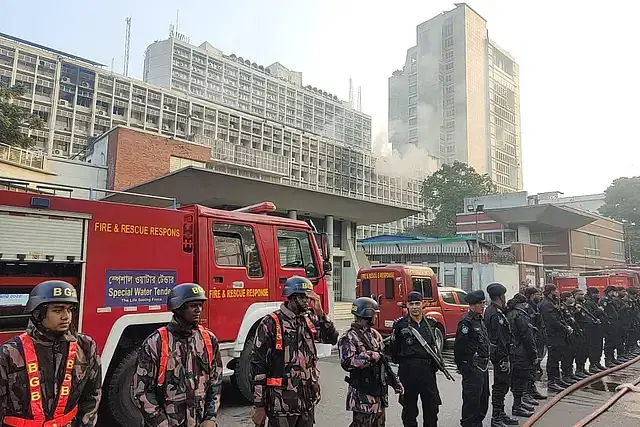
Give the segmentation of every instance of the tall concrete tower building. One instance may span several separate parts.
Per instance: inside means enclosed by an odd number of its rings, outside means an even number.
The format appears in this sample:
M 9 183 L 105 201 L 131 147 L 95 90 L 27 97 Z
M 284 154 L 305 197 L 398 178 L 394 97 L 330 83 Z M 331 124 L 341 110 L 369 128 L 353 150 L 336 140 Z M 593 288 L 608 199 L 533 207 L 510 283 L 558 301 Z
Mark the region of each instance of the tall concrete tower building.
M 443 13 L 417 26 L 417 44 L 408 49 L 404 67 L 394 72 L 389 79 L 389 140 L 394 148 L 402 152 L 410 143 L 424 149 L 429 155 L 439 158 L 442 163 L 465 162 L 481 173 L 488 173 L 501 192 L 522 190 L 522 150 L 520 128 L 519 87 L 519 67 L 512 56 L 489 39 L 486 20 L 465 3 L 458 3 L 454 9 Z

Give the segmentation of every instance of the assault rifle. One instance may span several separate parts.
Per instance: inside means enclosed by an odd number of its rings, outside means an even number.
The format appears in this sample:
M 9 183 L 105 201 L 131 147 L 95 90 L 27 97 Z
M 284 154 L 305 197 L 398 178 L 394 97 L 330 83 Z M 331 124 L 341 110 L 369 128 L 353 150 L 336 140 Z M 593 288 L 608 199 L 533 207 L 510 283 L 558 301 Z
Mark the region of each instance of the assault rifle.
M 391 368 L 387 355 L 381 352 L 377 352 L 381 355 L 379 361 L 382 368 L 381 377 L 383 388 L 388 384 L 395 390 L 401 389 L 401 384 L 398 378 Z M 353 330 L 364 345 L 367 350 L 373 351 L 377 351 L 372 344 L 364 335 L 360 330 L 354 328 Z M 392 381 L 387 384 L 387 380 Z

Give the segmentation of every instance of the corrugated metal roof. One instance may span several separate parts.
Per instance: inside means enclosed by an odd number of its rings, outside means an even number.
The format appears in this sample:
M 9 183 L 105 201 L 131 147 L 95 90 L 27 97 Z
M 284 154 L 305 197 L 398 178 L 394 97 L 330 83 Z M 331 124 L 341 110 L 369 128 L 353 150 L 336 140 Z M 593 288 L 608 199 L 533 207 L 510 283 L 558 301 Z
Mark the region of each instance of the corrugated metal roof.
M 455 243 L 474 241 L 476 240 L 475 236 L 460 236 L 445 238 L 437 238 L 417 236 L 387 235 L 381 235 L 358 240 L 358 245 L 362 246 L 379 245 L 394 245 L 398 244 L 413 245 L 423 245 L 426 243 L 434 244 Z

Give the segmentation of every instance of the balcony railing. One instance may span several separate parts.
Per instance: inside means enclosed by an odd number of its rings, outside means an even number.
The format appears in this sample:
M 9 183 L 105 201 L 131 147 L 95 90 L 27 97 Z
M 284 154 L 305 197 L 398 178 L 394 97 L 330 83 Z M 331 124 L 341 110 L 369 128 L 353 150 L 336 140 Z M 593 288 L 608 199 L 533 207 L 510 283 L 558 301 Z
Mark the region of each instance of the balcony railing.
M 39 169 L 44 169 L 45 157 L 39 152 L 34 151 L 8 145 L 9 144 L 0 143 L 0 161 L 4 161 L 23 166 Z
M 212 150 L 211 155 L 213 162 L 228 164 L 238 167 L 267 173 L 283 177 L 289 176 L 289 159 L 284 156 L 260 150 L 242 146 L 237 144 L 204 138 L 200 138 L 195 141 L 210 146 Z

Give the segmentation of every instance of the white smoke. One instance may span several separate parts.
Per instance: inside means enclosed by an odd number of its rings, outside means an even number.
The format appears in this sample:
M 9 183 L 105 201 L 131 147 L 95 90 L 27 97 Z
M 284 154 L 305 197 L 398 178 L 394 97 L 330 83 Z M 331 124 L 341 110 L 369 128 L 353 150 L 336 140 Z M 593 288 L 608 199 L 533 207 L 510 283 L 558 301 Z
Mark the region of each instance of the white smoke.
M 378 174 L 394 177 L 409 179 L 423 180 L 430 175 L 438 170 L 439 166 L 439 160 L 428 153 L 425 149 L 412 144 L 406 145 L 401 152 L 393 148 L 389 142 L 388 135 L 396 133 L 402 135 L 406 135 L 406 124 L 399 120 L 389 122 L 388 129 L 383 127 L 378 130 L 373 138 L 373 149 L 376 159 L 375 172 Z

